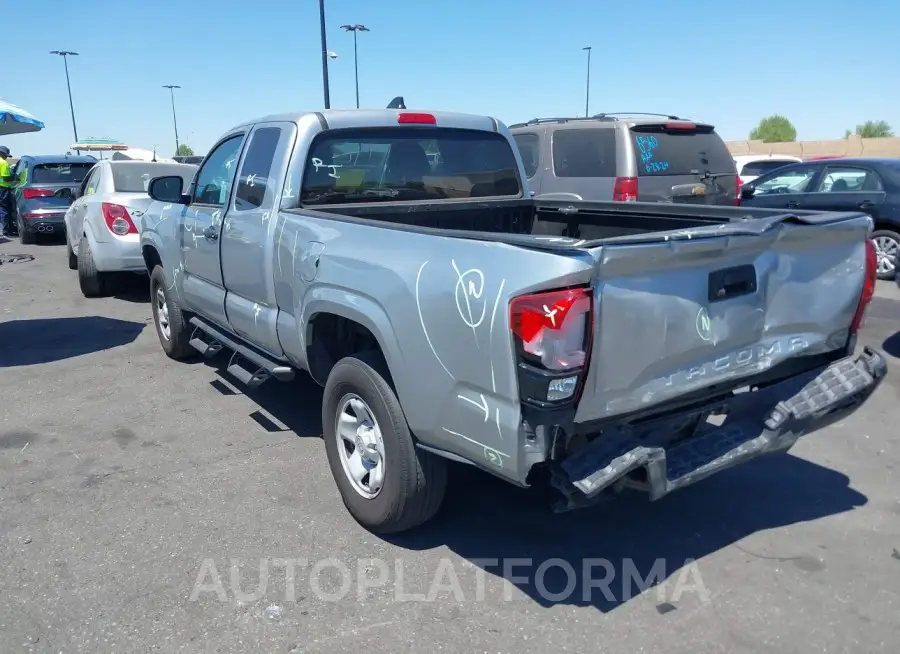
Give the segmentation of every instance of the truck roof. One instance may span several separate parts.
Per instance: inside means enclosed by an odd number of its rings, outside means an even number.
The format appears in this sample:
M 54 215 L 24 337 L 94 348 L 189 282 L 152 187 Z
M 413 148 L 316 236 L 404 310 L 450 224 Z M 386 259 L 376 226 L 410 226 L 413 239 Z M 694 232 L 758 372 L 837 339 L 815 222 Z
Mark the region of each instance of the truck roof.
M 310 117 L 320 117 L 330 126 L 345 128 L 357 126 L 385 126 L 396 125 L 398 114 L 426 114 L 434 116 L 438 126 L 491 131 L 498 131 L 498 121 L 490 116 L 464 113 L 418 109 L 329 109 L 318 111 L 303 111 L 279 113 L 248 120 L 234 126 L 229 132 L 258 123 L 269 122 L 293 122 L 299 124 Z

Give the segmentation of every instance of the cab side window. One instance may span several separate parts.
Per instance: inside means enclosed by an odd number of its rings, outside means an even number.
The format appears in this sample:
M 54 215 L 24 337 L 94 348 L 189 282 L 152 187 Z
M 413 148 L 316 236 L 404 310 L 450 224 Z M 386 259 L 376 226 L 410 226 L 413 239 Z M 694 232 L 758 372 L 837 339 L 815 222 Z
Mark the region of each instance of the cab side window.
M 537 134 L 529 133 L 523 133 L 514 135 L 514 140 L 520 153 L 527 178 L 529 179 L 533 177 L 537 171 L 540 163 L 540 139 Z
M 257 129 L 252 136 L 247 149 L 247 153 L 241 165 L 235 200 L 235 211 L 246 211 L 261 207 L 264 201 L 267 188 L 271 186 L 270 175 L 274 157 L 281 135 L 281 129 L 277 127 L 267 127 Z
M 198 172 L 193 191 L 193 203 L 217 206 L 223 206 L 229 197 L 236 171 L 237 163 L 244 136 L 240 134 L 229 138 L 218 145 L 208 156 L 203 166 Z

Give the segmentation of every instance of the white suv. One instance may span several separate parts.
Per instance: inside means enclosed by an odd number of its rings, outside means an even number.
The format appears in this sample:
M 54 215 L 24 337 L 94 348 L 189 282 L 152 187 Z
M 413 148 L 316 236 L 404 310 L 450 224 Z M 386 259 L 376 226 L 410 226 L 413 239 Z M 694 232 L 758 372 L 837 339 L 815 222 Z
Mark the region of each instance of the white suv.
M 747 155 L 735 156 L 734 159 L 738 175 L 741 179 L 742 184 L 748 183 L 760 176 L 773 170 L 792 163 L 801 162 L 801 158 L 789 155 L 782 155 L 770 154 L 768 155 Z

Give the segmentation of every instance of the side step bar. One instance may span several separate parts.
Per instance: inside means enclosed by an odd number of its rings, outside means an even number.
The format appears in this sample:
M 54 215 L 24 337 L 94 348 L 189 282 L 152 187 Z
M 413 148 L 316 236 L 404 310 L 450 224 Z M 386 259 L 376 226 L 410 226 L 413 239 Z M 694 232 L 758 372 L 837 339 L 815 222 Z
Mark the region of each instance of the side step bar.
M 246 385 L 252 387 L 258 386 L 271 377 L 281 381 L 290 381 L 294 379 L 295 373 L 294 369 L 272 360 L 246 346 L 195 316 L 190 319 L 190 324 L 196 328 L 189 343 L 205 357 L 211 358 L 221 351 L 224 346 L 234 352 L 226 370 L 237 379 Z M 256 370 L 252 372 L 239 364 L 239 357 L 256 366 Z M 197 332 L 202 332 L 213 340 L 209 342 L 202 339 Z

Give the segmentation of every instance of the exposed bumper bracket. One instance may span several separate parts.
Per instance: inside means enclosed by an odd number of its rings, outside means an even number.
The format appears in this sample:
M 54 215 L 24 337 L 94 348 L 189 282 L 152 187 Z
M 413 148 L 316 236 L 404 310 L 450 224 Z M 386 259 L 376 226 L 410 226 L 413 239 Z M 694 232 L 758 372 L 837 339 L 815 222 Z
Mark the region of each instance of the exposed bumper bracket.
M 727 416 L 721 425 L 702 424 L 692 436 L 663 447 L 647 446 L 646 442 L 654 442 L 653 432 L 672 433 L 675 427 L 692 416 L 687 412 L 667 417 L 642 432 L 639 440 L 632 427 L 618 427 L 597 438 L 588 446 L 553 468 L 551 483 L 564 494 L 564 499 L 555 509 L 564 511 L 593 504 L 600 493 L 618 482 L 647 491 L 651 501 L 716 473 L 767 453 L 787 451 L 805 434 L 821 429 L 853 412 L 866 401 L 887 374 L 887 365 L 884 356 L 867 346 L 860 354 L 842 359 L 822 368 L 779 382 L 758 391 L 736 394 L 718 406 Z M 640 468 L 647 470 L 644 479 L 637 480 L 627 475 Z

